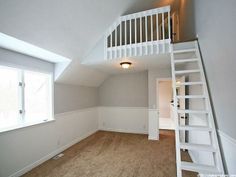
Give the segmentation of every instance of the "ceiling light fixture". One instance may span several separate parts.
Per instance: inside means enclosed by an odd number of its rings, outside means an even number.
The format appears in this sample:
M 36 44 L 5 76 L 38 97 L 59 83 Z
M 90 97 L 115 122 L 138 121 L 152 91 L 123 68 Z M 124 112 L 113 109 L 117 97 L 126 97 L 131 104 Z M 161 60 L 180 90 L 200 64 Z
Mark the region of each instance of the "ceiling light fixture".
M 121 62 L 120 64 L 123 69 L 127 69 L 133 64 L 130 62 Z

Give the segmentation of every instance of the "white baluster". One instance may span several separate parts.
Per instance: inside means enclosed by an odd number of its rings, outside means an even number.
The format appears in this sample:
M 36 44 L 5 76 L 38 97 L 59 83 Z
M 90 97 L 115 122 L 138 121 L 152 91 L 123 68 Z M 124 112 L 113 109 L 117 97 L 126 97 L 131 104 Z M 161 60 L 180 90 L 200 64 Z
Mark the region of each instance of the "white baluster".
M 153 39 L 153 15 L 150 16 L 151 20 L 151 43 L 152 41 L 151 46 L 151 54 L 153 54 L 153 42 L 154 44 Z
M 135 56 L 137 56 L 137 18 L 135 16 L 135 46 L 134 44 L 135 48 Z
M 107 51 L 108 45 L 107 32 L 105 32 L 104 37 L 104 59 L 107 60 Z
M 130 19 L 130 45 L 129 49 L 130 49 L 129 55 L 131 58 L 132 54 L 132 19 Z
M 112 59 L 113 58 L 112 51 L 112 29 L 110 27 L 110 55 L 109 59 Z
M 126 45 L 127 47 L 127 22 L 125 18 L 125 57 L 127 57 L 127 52 L 126 47 L 127 49 Z
M 159 17 L 157 12 L 156 17 L 156 25 L 157 39 L 157 47 L 156 45 L 157 49 L 157 55 L 159 52 L 159 24 L 158 20 L 159 22 L 158 17 Z
M 165 38 L 165 29 L 164 24 L 165 26 L 164 21 L 164 14 L 162 11 L 162 33 L 163 43 L 162 42 L 163 46 L 162 50 L 163 48 L 163 53 L 165 53 L 165 42 L 164 44 Z
M 171 42 L 171 35 L 170 22 L 170 11 L 168 11 L 168 32 L 169 42 Z M 170 45 L 169 46 L 169 52 L 171 52 Z
M 142 56 L 142 17 L 140 17 L 140 56 Z
M 147 37 L 148 39 L 147 28 L 147 15 L 145 13 L 145 31 L 146 45 L 146 56 L 148 53 L 148 45 L 147 44 L 148 40 Z
M 115 42 L 114 40 L 115 44 L 115 58 L 117 58 L 117 28 L 116 21 L 114 25 L 115 29 L 114 32 L 115 30 Z
M 120 20 L 120 58 L 122 58 L 122 20 Z

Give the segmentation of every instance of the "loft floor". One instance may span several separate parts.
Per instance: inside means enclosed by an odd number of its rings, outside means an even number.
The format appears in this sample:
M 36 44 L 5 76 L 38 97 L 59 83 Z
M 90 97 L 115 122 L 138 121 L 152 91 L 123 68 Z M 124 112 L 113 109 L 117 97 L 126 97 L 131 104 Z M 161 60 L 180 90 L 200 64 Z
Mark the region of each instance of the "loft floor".
M 59 177 L 57 176 L 66 177 L 172 177 L 176 176 L 175 146 L 174 133 L 173 131 L 161 131 L 160 136 L 160 141 L 148 141 L 146 135 L 131 134 L 100 131 L 82 141 L 76 144 L 65 151 L 64 152 L 64 156 L 56 160 L 51 159 L 24 175 L 24 177 Z M 184 174 L 185 177 L 193 177 L 198 176 L 194 173 L 186 172 Z M 186 159 L 190 159 L 188 154 L 185 152 L 182 156 Z

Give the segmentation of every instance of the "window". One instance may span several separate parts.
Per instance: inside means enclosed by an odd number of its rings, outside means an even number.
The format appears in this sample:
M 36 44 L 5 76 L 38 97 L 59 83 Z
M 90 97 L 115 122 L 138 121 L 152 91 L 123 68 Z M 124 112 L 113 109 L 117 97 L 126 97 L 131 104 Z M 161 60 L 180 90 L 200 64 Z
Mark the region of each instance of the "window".
M 2 66 L 0 66 L 0 131 L 3 131 L 16 128 L 23 127 L 29 125 L 40 123 L 45 121 L 52 120 L 53 115 L 52 108 L 52 74 L 41 73 L 25 70 L 18 69 Z

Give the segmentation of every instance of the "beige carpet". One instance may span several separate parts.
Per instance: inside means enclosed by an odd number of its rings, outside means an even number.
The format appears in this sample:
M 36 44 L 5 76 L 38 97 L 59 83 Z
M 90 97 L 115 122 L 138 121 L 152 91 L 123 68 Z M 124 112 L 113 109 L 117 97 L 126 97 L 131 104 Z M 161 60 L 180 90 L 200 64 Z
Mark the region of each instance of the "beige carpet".
M 174 133 L 170 131 L 162 131 L 160 137 L 160 141 L 148 141 L 146 135 L 131 134 L 100 131 L 73 146 L 65 151 L 64 156 L 56 160 L 51 159 L 24 175 L 26 177 L 80 177 L 176 177 L 175 156 Z M 197 176 L 195 173 L 185 172 L 183 176 L 188 177 Z M 183 158 L 190 159 L 187 153 L 182 154 Z

